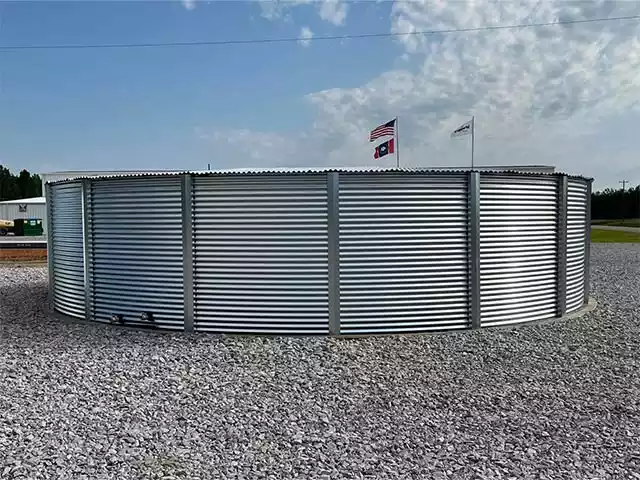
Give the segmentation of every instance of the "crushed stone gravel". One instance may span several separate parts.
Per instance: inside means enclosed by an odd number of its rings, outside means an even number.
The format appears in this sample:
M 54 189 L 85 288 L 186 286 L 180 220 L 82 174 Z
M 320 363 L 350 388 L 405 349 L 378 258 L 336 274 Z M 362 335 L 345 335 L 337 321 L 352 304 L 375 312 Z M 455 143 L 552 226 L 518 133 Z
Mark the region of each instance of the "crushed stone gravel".
M 8 479 L 416 479 L 640 479 L 640 248 L 636 245 L 592 245 L 592 292 L 599 306 L 581 318 L 504 330 L 492 329 L 454 334 L 356 339 L 229 337 L 141 331 L 118 327 L 61 321 L 46 314 L 47 269 L 0 267 L 0 479 Z

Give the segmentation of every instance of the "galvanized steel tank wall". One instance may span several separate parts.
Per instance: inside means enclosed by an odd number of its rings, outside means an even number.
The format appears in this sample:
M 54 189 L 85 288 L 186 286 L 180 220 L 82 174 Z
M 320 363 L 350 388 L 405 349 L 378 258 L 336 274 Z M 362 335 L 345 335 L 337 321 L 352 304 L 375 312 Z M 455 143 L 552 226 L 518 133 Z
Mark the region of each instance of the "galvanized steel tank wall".
M 200 331 L 314 334 L 328 334 L 328 269 L 327 184 L 326 175 L 311 176 L 274 176 L 194 177 L 192 204 L 194 312 L 195 329 Z
M 590 180 L 578 177 L 514 173 L 401 171 L 371 172 L 333 171 L 283 174 L 193 174 L 83 179 L 49 184 L 47 190 L 50 226 L 50 278 L 53 308 L 62 313 L 104 323 L 119 315 L 125 324 L 191 331 L 280 334 L 333 334 L 352 335 L 460 329 L 502 325 L 552 318 L 580 309 L 588 299 Z M 153 322 L 142 321 L 141 312 L 152 313 Z
M 551 318 L 556 315 L 558 238 L 558 190 L 557 179 L 551 176 L 537 177 L 511 176 L 481 176 L 480 183 L 480 264 L 481 317 L 483 325 L 498 325 Z
M 468 255 L 468 197 L 466 175 L 388 175 L 346 175 L 340 179 L 339 198 L 339 269 L 341 334 L 360 334 L 458 329 L 467 327 L 469 322 Z
M 92 182 L 86 181 L 88 218 L 88 254 L 89 308 L 92 320 L 108 322 L 114 313 L 122 314 L 133 323 L 138 322 L 141 309 L 153 312 L 157 326 L 166 329 L 183 329 L 184 322 L 182 206 L 181 183 L 178 177 L 155 177 L 152 182 L 129 178 L 114 179 Z
M 51 230 L 49 234 L 48 255 L 51 301 L 55 310 L 73 317 L 85 318 L 85 295 L 83 224 L 83 214 L 82 185 L 77 183 L 55 185 L 50 187 L 47 207 L 49 223 Z

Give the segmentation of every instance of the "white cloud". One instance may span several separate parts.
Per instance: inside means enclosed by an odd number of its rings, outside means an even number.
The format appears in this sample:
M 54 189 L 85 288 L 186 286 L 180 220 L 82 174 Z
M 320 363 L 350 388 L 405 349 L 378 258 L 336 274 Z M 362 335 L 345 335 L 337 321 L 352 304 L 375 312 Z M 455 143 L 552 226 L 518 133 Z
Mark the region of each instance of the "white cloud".
M 299 38 L 300 38 L 299 42 L 302 46 L 306 47 L 310 45 L 312 37 L 313 37 L 313 33 L 311 29 L 305 26 L 306 27 L 302 27 L 300 33 Z
M 181 2 L 184 8 L 190 11 L 195 9 L 197 5 L 196 2 L 196 0 L 181 0 Z
M 611 142 L 615 147 L 617 131 L 612 122 L 624 115 L 635 115 L 632 119 L 640 120 L 637 107 L 640 99 L 640 24 L 636 21 L 609 22 L 425 36 L 399 36 L 395 41 L 403 50 L 398 56 L 404 68 L 385 72 L 356 88 L 334 88 L 309 94 L 306 98 L 318 112 L 312 130 L 303 138 L 291 138 L 285 151 L 293 158 L 277 155 L 275 162 L 302 165 L 371 165 L 372 146 L 367 143 L 367 131 L 379 123 L 399 115 L 401 123 L 402 161 L 403 165 L 440 166 L 468 164 L 469 141 L 448 138 L 451 130 L 474 114 L 477 122 L 476 157 L 479 164 L 516 164 L 531 163 L 556 164 L 560 169 L 604 178 L 633 168 L 640 139 L 625 150 L 615 149 L 615 161 L 601 152 L 596 155 L 590 145 L 594 142 Z M 528 1 L 502 2 L 476 0 L 472 2 L 398 2 L 392 6 L 391 33 L 544 22 L 640 14 L 640 3 L 623 1 L 567 2 L 562 0 L 535 2 Z M 321 8 L 336 8 L 340 2 L 323 2 Z M 268 140 L 258 134 L 257 142 Z
M 261 15 L 265 18 L 271 20 L 280 20 L 288 22 L 292 20 L 291 14 L 291 10 L 302 5 L 306 5 L 310 4 L 314 5 L 320 18 L 335 25 L 344 25 L 347 17 L 348 5 L 342 0 L 268 0 L 259 2 L 261 10 Z
M 322 19 L 336 25 L 344 25 L 347 15 L 347 4 L 338 0 L 324 0 L 319 3 L 319 14 Z

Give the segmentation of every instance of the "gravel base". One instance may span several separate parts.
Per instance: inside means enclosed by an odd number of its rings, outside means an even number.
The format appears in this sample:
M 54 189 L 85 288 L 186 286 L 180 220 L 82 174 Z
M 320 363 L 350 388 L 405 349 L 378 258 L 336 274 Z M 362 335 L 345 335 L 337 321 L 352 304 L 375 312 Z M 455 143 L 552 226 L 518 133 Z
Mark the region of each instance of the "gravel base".
M 640 479 L 640 313 L 640 249 L 638 245 L 592 245 L 592 288 L 599 307 L 581 318 L 508 330 L 488 330 L 442 335 L 374 338 L 355 340 L 231 337 L 148 332 L 80 323 L 64 323 L 45 314 L 47 280 L 44 268 L 0 268 L 0 479 L 216 479 L 220 478 L 319 479 Z

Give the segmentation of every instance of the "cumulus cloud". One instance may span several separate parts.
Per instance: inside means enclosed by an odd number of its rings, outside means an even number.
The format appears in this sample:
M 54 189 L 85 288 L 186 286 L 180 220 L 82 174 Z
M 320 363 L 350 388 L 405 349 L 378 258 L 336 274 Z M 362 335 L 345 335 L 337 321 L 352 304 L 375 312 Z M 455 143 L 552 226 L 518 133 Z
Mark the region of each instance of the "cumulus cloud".
M 529 124 L 536 120 L 568 118 L 580 110 L 602 107 L 612 110 L 620 110 L 635 105 L 638 84 L 636 69 L 640 66 L 639 31 L 637 23 L 605 25 L 547 27 L 540 29 L 503 30 L 484 33 L 401 37 L 402 46 L 414 57 L 416 67 L 410 70 L 386 72 L 362 87 L 351 89 L 334 89 L 310 95 L 310 100 L 319 107 L 321 114 L 337 120 L 351 121 L 401 110 L 409 111 L 418 122 L 437 130 L 442 123 L 455 123 L 458 116 L 480 115 L 497 124 L 497 132 L 515 120 Z M 394 4 L 392 32 L 468 27 L 495 24 L 532 22 L 529 1 L 527 6 L 509 2 L 448 3 L 446 10 L 436 4 L 419 5 L 413 1 Z M 587 16 L 575 14 L 576 6 L 566 7 L 565 2 L 558 2 L 554 8 L 547 2 L 539 4 L 537 21 L 552 21 L 572 13 L 581 19 Z M 602 4 L 602 10 L 593 14 L 607 15 L 610 4 Z M 623 4 L 625 11 L 631 7 L 639 10 L 636 4 Z
M 347 15 L 347 4 L 338 0 L 324 0 L 319 2 L 319 14 L 322 19 L 336 25 L 344 25 Z
M 468 144 L 462 139 L 450 140 L 450 131 L 475 114 L 477 124 L 476 157 L 481 164 L 555 163 L 561 169 L 589 175 L 607 174 L 611 160 L 595 156 L 586 145 L 589 139 L 608 131 L 613 120 L 637 110 L 640 91 L 640 23 L 636 21 L 609 22 L 422 36 L 410 35 L 396 37 L 402 67 L 385 72 L 356 88 L 334 88 L 309 94 L 305 99 L 317 110 L 313 127 L 305 137 L 292 139 L 286 150 L 297 157 L 297 164 L 329 164 L 356 165 L 371 164 L 371 146 L 366 142 L 368 130 L 381 122 L 400 115 L 403 164 L 427 166 L 465 165 L 468 160 Z M 640 14 L 640 3 L 623 1 L 567 2 L 562 0 L 534 2 L 528 1 L 497 2 L 476 0 L 472 2 L 398 2 L 392 6 L 390 31 L 396 33 L 515 24 L 538 23 Z M 319 8 L 338 8 L 339 2 L 325 2 Z M 632 162 L 633 155 L 618 152 L 618 156 Z M 618 168 L 630 168 L 632 164 L 623 162 Z
M 299 38 L 300 38 L 299 42 L 302 46 L 306 47 L 310 45 L 313 34 L 312 30 L 308 27 L 304 26 L 306 27 L 302 27 L 300 33 Z

